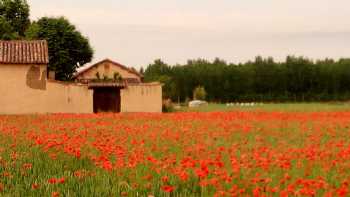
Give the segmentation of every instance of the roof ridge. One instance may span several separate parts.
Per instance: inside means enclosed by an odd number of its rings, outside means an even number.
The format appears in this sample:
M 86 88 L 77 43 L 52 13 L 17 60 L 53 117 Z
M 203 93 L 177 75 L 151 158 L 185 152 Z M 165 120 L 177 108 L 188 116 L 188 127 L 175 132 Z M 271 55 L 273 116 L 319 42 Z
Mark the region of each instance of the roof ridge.
M 78 72 L 77 73 L 75 76 L 76 77 L 96 66 L 102 63 L 107 61 L 113 64 L 115 64 L 122 68 L 123 69 L 140 77 L 142 77 L 142 74 L 138 72 L 137 71 L 127 67 L 127 66 L 124 65 L 120 63 L 115 61 L 108 58 L 106 58 L 93 64 Z
M 0 41 L 7 42 L 32 42 L 43 41 L 47 41 L 45 39 L 41 39 L 33 40 L 26 39 L 20 40 L 22 39 L 18 39 L 16 40 L 0 40 Z

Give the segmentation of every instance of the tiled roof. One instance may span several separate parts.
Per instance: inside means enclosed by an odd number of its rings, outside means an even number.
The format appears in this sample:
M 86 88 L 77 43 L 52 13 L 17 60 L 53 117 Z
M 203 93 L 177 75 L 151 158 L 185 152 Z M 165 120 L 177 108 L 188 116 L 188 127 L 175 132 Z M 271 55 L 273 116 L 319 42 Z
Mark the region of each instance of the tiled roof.
M 49 60 L 48 53 L 48 46 L 46 41 L 44 40 L 30 41 L 4 41 L 0 40 L 0 63 L 15 64 L 48 64 Z

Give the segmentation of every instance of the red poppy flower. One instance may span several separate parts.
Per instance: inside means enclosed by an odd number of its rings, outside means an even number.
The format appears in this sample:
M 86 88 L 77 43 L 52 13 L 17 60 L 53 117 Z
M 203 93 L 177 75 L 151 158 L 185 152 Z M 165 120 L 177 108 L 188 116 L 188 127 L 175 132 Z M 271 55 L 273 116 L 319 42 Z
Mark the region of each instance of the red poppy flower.
M 34 190 L 39 188 L 39 184 L 37 184 L 33 183 L 31 187 L 33 188 L 31 189 L 35 189 Z
M 169 193 L 172 192 L 175 188 L 173 186 L 167 185 L 165 186 L 164 187 L 163 185 L 162 190 Z

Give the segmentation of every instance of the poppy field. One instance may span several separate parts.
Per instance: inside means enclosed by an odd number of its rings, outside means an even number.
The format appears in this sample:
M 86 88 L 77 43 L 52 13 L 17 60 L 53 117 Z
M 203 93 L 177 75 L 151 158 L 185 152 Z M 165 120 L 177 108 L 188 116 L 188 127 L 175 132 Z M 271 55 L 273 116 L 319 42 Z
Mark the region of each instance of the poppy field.
M 104 114 L 78 115 L 66 114 L 15 116 L 0 116 L 0 196 L 216 196 L 349 196 L 350 190 L 350 112 L 293 112 L 259 111 L 247 111 L 217 112 L 199 113 L 195 112 L 162 114 Z

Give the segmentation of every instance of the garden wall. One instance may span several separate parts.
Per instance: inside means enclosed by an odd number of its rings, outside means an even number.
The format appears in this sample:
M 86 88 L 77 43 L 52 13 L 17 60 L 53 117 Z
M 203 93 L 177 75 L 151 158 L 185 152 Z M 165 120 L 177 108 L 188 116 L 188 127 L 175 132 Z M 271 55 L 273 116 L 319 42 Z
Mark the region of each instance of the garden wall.
M 47 80 L 46 75 L 46 65 L 20 65 L 10 64 L 8 65 L 0 65 L 0 114 L 23 114 L 46 113 L 93 113 L 93 108 L 92 91 L 86 86 Z
M 126 89 L 122 89 L 121 92 L 121 112 L 162 112 L 162 85 L 159 83 L 143 83 L 141 84 L 129 85 Z

